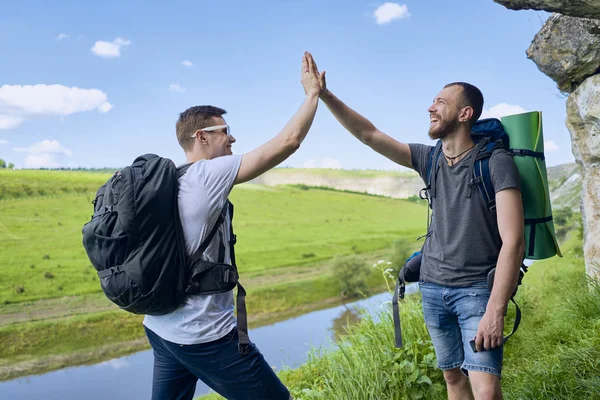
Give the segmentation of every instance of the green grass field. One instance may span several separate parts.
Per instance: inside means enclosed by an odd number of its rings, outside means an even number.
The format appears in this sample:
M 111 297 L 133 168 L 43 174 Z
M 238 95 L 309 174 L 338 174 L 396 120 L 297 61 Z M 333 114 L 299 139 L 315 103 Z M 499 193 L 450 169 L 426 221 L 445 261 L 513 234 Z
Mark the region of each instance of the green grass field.
M 0 294 L 0 379 L 113 357 L 146 348 L 140 317 L 119 310 L 103 296 L 96 274 L 81 244 L 81 227 L 90 219 L 95 191 L 111 174 L 105 173 L 58 171 L 1 171 L 2 193 L 4 200 L 0 200 Z M 358 254 L 369 265 L 378 259 L 390 255 L 392 241 L 404 237 L 412 240 L 425 231 L 426 204 L 374 196 L 298 186 L 269 187 L 245 183 L 235 188 L 230 197 L 236 206 L 234 228 L 238 238 L 236 253 L 242 281 L 248 291 L 249 323 L 254 326 L 295 315 L 341 301 L 341 283 L 331 276 L 330 262 L 333 257 Z M 382 290 L 380 279 L 372 275 L 368 280 L 368 288 Z M 100 337 L 119 345 L 108 348 L 99 348 Z M 422 243 L 414 241 L 415 248 Z
M 77 172 L 69 171 L 31 170 L 16 170 L 0 169 L 0 200 L 19 198 L 26 198 L 34 196 L 53 196 L 67 194 L 81 194 L 88 193 L 92 194 L 112 175 L 109 173 L 105 173 L 78 171 Z
M 242 276 L 252 276 L 270 273 L 272 269 L 313 263 L 339 255 L 368 252 L 387 247 L 398 237 L 417 237 L 425 230 L 426 205 L 380 197 L 343 193 L 327 190 L 282 187 L 253 190 L 254 185 L 243 185 L 233 189 L 231 199 L 236 206 L 234 226 L 238 239 L 236 254 Z M 0 202 L 0 265 L 3 273 L 0 278 L 0 304 L 4 304 L 96 292 L 100 289 L 95 271 L 91 266 L 81 243 L 81 227 L 91 218 L 93 191 L 85 194 L 70 194 L 5 200 Z M 80 187 L 94 188 L 107 177 L 91 173 L 37 171 L 42 175 L 34 180 L 39 193 L 48 192 L 45 187 L 60 187 L 74 181 Z M 60 184 L 50 178 L 53 173 L 58 173 Z M 24 170 L 27 181 L 33 172 Z

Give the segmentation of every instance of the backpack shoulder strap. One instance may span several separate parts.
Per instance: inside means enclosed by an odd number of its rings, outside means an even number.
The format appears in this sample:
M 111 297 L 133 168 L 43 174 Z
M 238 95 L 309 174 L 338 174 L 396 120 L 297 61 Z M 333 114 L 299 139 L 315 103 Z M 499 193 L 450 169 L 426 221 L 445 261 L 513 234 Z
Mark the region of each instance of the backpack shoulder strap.
M 504 146 L 498 141 L 482 141 L 482 143 L 478 144 L 479 150 L 477 154 L 472 160 L 471 173 L 468 175 L 474 177 L 469 183 L 470 190 L 467 197 L 470 197 L 472 190 L 472 186 L 477 185 L 478 188 L 488 208 L 493 215 L 496 211 L 495 192 L 491 178 L 491 174 L 490 170 L 489 161 L 494 150 L 495 150 Z
M 429 199 L 436 197 L 436 180 L 437 174 L 439 167 L 439 159 L 441 155 L 442 151 L 442 143 L 439 139 L 435 147 L 431 151 L 426 170 L 427 178 L 427 185 L 428 195 Z M 431 207 L 431 201 L 430 204 Z
M 233 223 L 232 225 L 234 214 L 234 207 L 232 203 L 228 200 L 226 205 L 228 208 L 230 219 L 230 238 L 229 242 L 230 254 L 231 263 L 233 267 L 237 269 L 237 265 L 236 264 L 234 247 L 237 242 L 237 238 L 233 230 Z
M 187 163 L 177 167 L 178 177 L 179 178 L 181 178 L 186 172 L 193 163 Z
M 427 228 L 427 233 L 424 235 L 416 239 L 419 240 L 424 237 L 428 237 L 431 235 L 430 226 L 433 215 L 430 216 L 430 210 L 433 210 L 433 197 L 435 197 L 436 193 L 435 185 L 437 173 L 439 168 L 439 161 L 442 151 L 442 143 L 439 139 L 435 146 L 431 149 L 426 166 L 426 188 L 422 189 L 419 195 L 422 199 L 426 199 L 428 203 Z
M 192 264 L 193 263 L 200 259 L 206 250 L 208 246 L 215 236 L 219 228 L 226 219 L 226 213 L 228 208 L 229 202 L 227 201 L 215 223 L 215 224 L 209 234 L 204 240 L 201 244 L 199 248 L 195 251 L 191 257 Z

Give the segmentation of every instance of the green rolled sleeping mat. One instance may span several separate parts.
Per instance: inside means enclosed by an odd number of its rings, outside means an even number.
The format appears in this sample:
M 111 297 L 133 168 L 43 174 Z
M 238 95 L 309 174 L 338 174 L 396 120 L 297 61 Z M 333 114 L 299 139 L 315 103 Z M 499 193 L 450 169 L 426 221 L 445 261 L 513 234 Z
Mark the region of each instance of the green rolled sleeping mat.
M 526 245 L 525 254 L 526 259 L 537 260 L 549 258 L 555 255 L 562 257 L 556 237 L 554 225 L 552 218 L 552 213 L 544 154 L 544 144 L 541 112 L 534 111 L 525 113 L 506 116 L 500 119 L 505 131 L 510 139 L 510 147 L 513 152 L 515 163 L 519 171 L 522 181 L 522 191 L 525 219 L 525 241 Z

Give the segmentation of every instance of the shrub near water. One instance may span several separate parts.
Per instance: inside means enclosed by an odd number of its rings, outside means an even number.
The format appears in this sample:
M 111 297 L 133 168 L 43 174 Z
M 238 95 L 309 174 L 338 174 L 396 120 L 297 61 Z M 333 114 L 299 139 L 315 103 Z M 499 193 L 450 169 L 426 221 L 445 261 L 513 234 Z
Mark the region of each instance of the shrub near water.
M 371 271 L 370 270 L 363 259 L 356 256 L 342 258 L 336 257 L 332 264 L 332 275 L 341 282 L 342 288 L 341 296 L 345 297 L 356 297 L 366 292 L 368 287 L 367 280 Z
M 358 325 L 347 328 L 348 334 L 341 339 L 335 352 L 315 350 L 308 356 L 308 362 L 295 371 L 282 371 L 281 378 L 289 387 L 294 398 L 306 400 L 319 399 L 365 399 L 441 399 L 445 397 L 442 372 L 436 368 L 435 352 L 423 319 L 420 303 L 420 296 L 411 295 L 400 301 L 403 344 L 401 349 L 395 348 L 395 335 L 390 302 L 381 303 L 381 309 L 372 316 L 365 312 L 362 320 Z M 372 266 L 374 270 L 378 271 L 385 282 L 391 297 L 395 279 L 392 275 L 391 262 L 381 260 Z
M 358 325 L 350 329 L 345 341 L 339 344 L 337 351 L 328 353 L 315 352 L 309 356 L 308 362 L 297 370 L 281 372 L 282 379 L 290 388 L 294 399 L 311 400 L 316 399 L 339 400 L 355 399 L 359 400 L 378 399 L 445 399 L 442 372 L 436 368 L 435 353 L 424 324 L 418 297 L 402 303 L 402 321 L 404 346 L 401 350 L 394 347 L 394 336 L 392 316 L 387 307 L 378 316 L 378 321 L 368 316 Z

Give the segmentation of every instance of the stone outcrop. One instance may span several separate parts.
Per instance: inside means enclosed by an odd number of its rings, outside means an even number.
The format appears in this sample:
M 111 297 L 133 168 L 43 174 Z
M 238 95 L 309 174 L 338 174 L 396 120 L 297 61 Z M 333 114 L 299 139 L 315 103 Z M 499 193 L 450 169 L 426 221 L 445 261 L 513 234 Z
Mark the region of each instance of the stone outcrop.
M 581 209 L 585 225 L 584 233 L 584 254 L 586 261 L 586 268 L 588 275 L 600 277 L 600 226 L 600 73 L 585 80 L 569 97 L 567 101 L 567 126 L 571 134 L 573 153 L 583 172 L 582 199 Z
M 381 175 L 369 177 L 354 176 L 344 177 L 331 177 L 331 176 L 312 173 L 308 170 L 297 169 L 299 170 L 290 170 L 285 173 L 275 170 L 269 171 L 252 181 L 254 183 L 270 186 L 289 184 L 332 188 L 338 190 L 342 190 L 386 196 L 394 198 L 407 198 L 418 195 L 420 191 L 424 186 L 422 179 L 415 173 L 394 174 L 390 176 Z
M 513 10 L 522 10 L 529 9 L 561 13 L 561 14 L 575 17 L 600 19 L 600 2 L 597 0 L 493 0 L 495 2 Z
M 540 70 L 556 82 L 561 91 L 570 93 L 587 78 L 597 73 L 600 68 L 600 20 L 577 18 L 555 14 L 549 18 L 534 39 L 527 51 L 527 55 L 537 66 Z
M 600 0 L 493 0 L 513 10 L 534 9 L 559 13 L 551 16 L 534 39 L 527 52 L 527 56 L 534 61 L 541 71 L 557 82 L 559 89 L 570 94 L 567 101 L 567 119 L 566 124 L 571 134 L 573 154 L 581 168 L 582 178 L 582 197 L 581 206 L 584 228 L 584 253 L 588 275 L 600 278 Z

